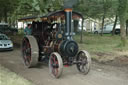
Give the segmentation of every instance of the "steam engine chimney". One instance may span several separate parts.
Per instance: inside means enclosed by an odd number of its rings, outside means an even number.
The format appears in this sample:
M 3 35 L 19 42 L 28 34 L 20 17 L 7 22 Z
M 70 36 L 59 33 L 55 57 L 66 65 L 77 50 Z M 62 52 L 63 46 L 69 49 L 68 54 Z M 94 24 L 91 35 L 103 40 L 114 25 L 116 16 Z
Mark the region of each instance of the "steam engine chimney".
M 64 9 L 65 13 L 65 23 L 66 21 L 65 26 L 65 35 L 68 40 L 72 40 L 71 34 L 72 22 L 72 8 L 66 8 Z

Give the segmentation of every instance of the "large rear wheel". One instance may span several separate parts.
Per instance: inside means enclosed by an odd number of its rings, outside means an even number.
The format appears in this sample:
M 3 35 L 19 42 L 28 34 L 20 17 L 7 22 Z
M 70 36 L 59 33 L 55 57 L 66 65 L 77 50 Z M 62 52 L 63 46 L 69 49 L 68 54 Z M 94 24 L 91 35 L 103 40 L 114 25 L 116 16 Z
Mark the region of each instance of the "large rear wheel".
M 79 71 L 80 72 L 85 75 L 86 74 L 90 71 L 91 59 L 91 58 L 88 52 L 84 50 L 83 50 L 79 52 L 76 58 L 76 59 L 78 63 L 76 64 L 77 68 Z
M 54 52 L 50 55 L 49 62 L 49 67 L 50 73 L 53 77 L 58 78 L 62 75 L 63 68 L 63 64 L 61 56 L 56 52 Z
M 29 68 L 35 66 L 36 66 L 36 65 L 38 62 L 39 50 L 36 39 L 32 36 L 28 36 L 24 37 L 24 38 L 22 42 L 22 55 L 24 62 L 25 66 L 27 66 Z

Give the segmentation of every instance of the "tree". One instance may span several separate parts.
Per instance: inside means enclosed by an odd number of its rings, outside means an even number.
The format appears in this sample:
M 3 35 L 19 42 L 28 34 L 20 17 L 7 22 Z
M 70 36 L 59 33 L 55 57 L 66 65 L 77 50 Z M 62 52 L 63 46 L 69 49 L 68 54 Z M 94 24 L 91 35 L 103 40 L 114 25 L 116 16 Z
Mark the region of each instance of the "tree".
M 0 12 L 1 10 L 0 17 L 0 21 L 2 21 L 2 20 L 6 22 L 8 22 L 8 17 L 11 16 L 11 15 L 17 7 L 17 6 L 19 2 L 19 0 L 0 0 Z
M 126 0 L 118 0 L 119 2 L 119 7 L 118 12 L 119 10 L 118 14 L 119 13 L 120 27 L 121 31 L 121 45 L 124 46 L 126 45 L 126 29 L 125 31 L 126 25 L 126 19 L 127 5 L 128 1 Z
M 32 15 L 44 15 L 48 13 L 49 12 L 61 9 L 63 5 L 63 0 L 23 0 L 20 2 L 20 6 L 19 6 L 17 11 L 18 11 L 20 15 L 20 11 L 24 16 L 24 14 L 29 15 L 27 14 Z
M 127 18 L 126 25 L 126 35 L 128 35 L 128 20 Z
M 74 32 L 77 33 L 79 24 L 79 21 L 78 20 L 74 20 L 73 22 L 74 24 L 73 23 L 74 27 Z
M 101 33 L 101 37 L 103 34 L 104 22 L 106 16 L 107 10 L 107 3 L 106 2 L 108 1 L 104 0 L 103 1 L 103 11 L 102 22 Z
M 117 22 L 118 18 L 118 14 L 117 16 L 116 14 L 115 19 L 112 31 L 112 37 L 115 33 L 115 29 Z

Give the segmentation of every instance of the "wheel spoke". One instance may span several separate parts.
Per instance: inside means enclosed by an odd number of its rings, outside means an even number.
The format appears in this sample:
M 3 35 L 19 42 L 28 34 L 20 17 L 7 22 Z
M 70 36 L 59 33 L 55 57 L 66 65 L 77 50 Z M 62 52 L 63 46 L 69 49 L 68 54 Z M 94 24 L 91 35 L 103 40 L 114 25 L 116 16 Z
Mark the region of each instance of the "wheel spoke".
M 22 47 L 23 54 L 23 58 L 26 65 L 30 65 L 31 63 L 30 64 L 31 60 L 31 50 L 29 42 L 27 39 L 24 39 L 23 44 L 23 49 Z
M 58 68 L 57 65 L 58 67 L 58 62 L 56 56 L 54 55 L 51 57 L 53 58 L 53 62 L 54 62 L 52 66 L 53 66 L 53 74 L 56 76 L 58 72 Z

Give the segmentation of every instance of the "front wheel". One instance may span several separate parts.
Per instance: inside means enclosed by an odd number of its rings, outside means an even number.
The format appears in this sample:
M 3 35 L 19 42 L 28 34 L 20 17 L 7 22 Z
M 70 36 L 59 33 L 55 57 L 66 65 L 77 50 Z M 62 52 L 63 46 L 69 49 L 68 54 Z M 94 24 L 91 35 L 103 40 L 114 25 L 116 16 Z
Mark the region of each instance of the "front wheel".
M 58 78 L 62 75 L 63 68 L 63 64 L 61 56 L 56 52 L 54 52 L 50 55 L 49 62 L 49 67 L 50 73 L 53 77 Z
M 77 68 L 79 71 L 80 72 L 85 75 L 86 74 L 90 71 L 91 59 L 91 58 L 88 52 L 84 50 L 83 50 L 79 52 L 76 58 L 76 59 L 78 63 L 76 64 Z

